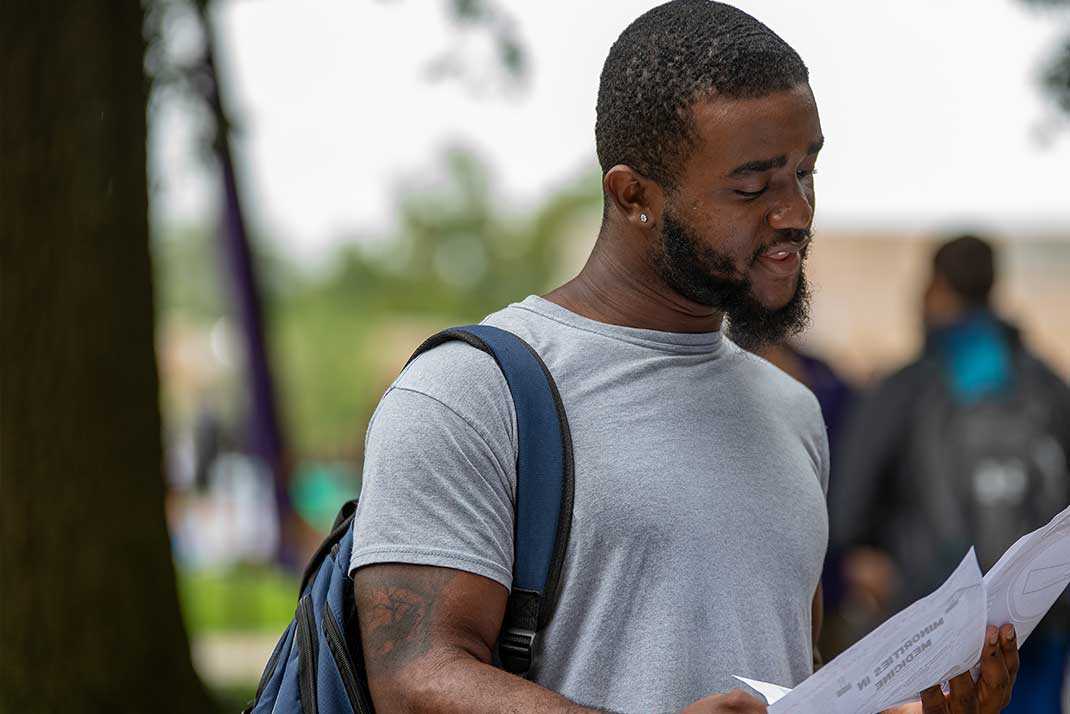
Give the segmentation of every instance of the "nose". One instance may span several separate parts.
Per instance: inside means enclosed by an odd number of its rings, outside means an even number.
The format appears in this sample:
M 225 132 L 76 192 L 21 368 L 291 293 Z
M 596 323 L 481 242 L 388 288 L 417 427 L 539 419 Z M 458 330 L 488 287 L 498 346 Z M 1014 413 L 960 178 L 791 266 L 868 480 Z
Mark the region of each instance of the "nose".
M 775 230 L 792 229 L 804 230 L 809 228 L 813 215 L 813 195 L 808 188 L 796 180 L 790 188 L 785 190 L 780 196 L 778 201 L 770 210 L 767 216 L 768 225 Z

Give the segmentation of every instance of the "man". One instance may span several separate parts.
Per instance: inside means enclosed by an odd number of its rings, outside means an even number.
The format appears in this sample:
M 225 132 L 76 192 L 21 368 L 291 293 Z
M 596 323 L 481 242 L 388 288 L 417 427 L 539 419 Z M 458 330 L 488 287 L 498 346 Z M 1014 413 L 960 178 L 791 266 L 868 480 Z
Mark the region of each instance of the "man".
M 490 666 L 511 580 L 516 421 L 506 383 L 489 357 L 461 343 L 449 343 L 425 354 L 407 368 L 381 401 L 367 434 L 363 487 L 351 564 L 371 692 L 379 712 L 443 712 L 764 712 L 764 702 L 735 689 L 734 673 L 794 685 L 812 673 L 812 639 L 820 621 L 818 581 L 828 532 L 824 493 L 829 460 L 817 401 L 803 386 L 722 336 L 725 317 L 736 342 L 750 344 L 776 339 L 804 325 L 808 297 L 802 271 L 814 206 L 813 172 L 823 136 L 805 65 L 784 41 L 741 10 L 703 0 L 677 0 L 647 12 L 626 29 L 611 49 L 601 77 L 595 134 L 605 193 L 604 219 L 596 246 L 579 276 L 544 297 L 530 297 L 488 317 L 486 323 L 511 330 L 532 344 L 556 379 L 570 421 L 576 472 L 573 520 L 555 615 L 534 648 L 537 662 L 526 681 Z M 976 691 L 968 678 L 954 686 L 964 703 L 997 712 L 1014 674 L 1002 655 L 1007 640 L 989 647 L 991 663 Z M 933 707 L 946 707 L 940 690 L 929 694 Z
M 1026 349 L 1017 330 L 997 317 L 990 304 L 997 271 L 992 245 L 971 234 L 947 240 L 935 251 L 922 305 L 926 339 L 922 355 L 877 386 L 849 420 L 838 465 L 840 469 L 830 500 L 835 546 L 846 551 L 844 577 L 874 603 L 894 610 L 935 587 L 968 548 L 974 544 L 983 570 L 989 568 L 1017 538 L 1049 522 L 1070 500 L 1070 389 L 1048 368 Z M 1070 649 L 1070 609 L 1065 598 L 1051 610 L 1022 649 L 1020 682 L 1010 712 L 1060 712 L 1065 667 Z

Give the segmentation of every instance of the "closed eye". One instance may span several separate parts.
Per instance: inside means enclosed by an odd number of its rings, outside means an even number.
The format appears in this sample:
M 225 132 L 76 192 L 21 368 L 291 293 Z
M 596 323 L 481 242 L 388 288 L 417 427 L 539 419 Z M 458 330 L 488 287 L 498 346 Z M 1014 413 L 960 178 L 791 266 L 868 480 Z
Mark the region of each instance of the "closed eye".
M 760 196 L 765 192 L 766 188 L 761 189 L 757 191 L 733 190 L 739 196 L 746 199 L 752 199 L 756 198 Z
M 813 176 L 817 173 L 817 168 L 807 169 L 796 171 L 798 178 L 803 179 Z

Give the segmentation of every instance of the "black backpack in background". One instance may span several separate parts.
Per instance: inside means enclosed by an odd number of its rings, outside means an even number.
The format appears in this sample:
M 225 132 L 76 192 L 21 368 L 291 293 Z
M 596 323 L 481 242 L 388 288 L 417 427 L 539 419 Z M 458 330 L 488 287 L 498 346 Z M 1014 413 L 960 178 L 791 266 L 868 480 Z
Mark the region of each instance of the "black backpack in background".
M 1015 354 L 1012 363 L 1011 378 L 1007 388 L 970 400 L 958 399 L 946 380 L 933 382 L 920 397 L 913 412 L 908 449 L 909 476 L 927 524 L 936 539 L 936 552 L 918 552 L 918 558 L 945 555 L 956 562 L 972 543 L 983 571 L 989 569 L 1019 537 L 1045 524 L 1070 502 L 1070 470 L 1063 440 L 1058 401 L 1067 397 L 1052 392 L 1052 382 L 1042 365 L 1023 353 Z M 946 562 L 938 567 L 946 573 Z

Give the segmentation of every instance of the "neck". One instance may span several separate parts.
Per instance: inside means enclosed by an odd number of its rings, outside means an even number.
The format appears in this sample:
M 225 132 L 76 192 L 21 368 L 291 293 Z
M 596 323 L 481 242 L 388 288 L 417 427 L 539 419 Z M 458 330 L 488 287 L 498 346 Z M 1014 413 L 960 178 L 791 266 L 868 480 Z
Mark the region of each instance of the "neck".
M 702 333 L 720 331 L 724 314 L 715 309 L 686 299 L 666 284 L 657 273 L 649 254 L 649 234 L 637 231 L 627 236 L 604 229 L 584 267 L 576 277 L 544 296 L 548 300 L 587 318 L 612 325 L 679 333 Z

